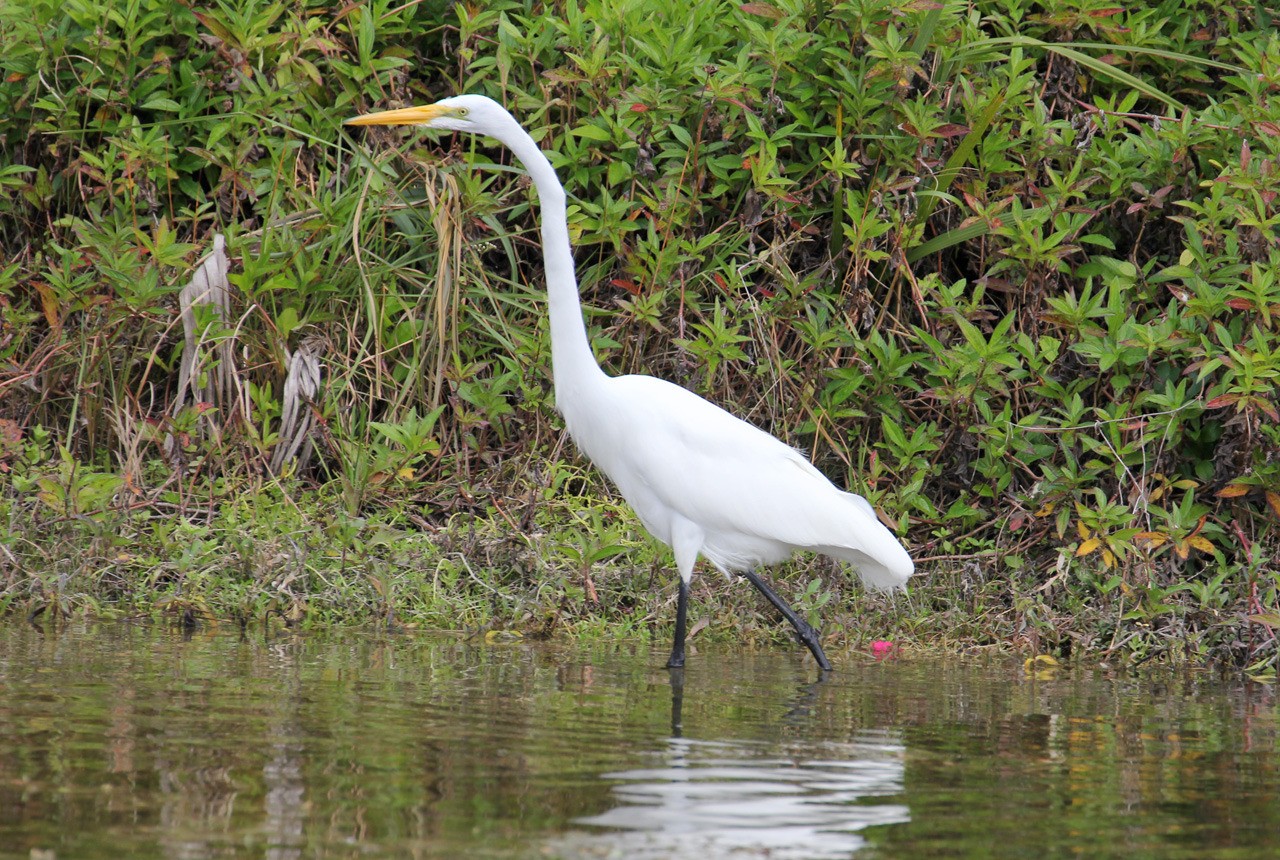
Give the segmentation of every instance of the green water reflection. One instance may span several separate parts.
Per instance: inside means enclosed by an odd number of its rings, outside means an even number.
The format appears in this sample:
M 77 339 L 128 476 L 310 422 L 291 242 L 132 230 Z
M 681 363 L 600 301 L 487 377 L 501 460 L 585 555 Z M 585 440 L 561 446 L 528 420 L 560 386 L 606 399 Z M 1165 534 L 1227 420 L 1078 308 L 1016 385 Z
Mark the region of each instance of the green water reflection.
M 298 637 L 272 641 L 207 630 L 188 637 L 164 630 L 114 625 L 47 634 L 14 623 L 0 628 L 0 858 L 625 857 L 990 857 L 994 856 L 1261 857 L 1280 853 L 1280 775 L 1275 697 L 1270 689 L 1183 672 L 1128 676 L 1078 670 L 1039 680 L 1027 677 L 1019 661 L 972 663 L 877 662 L 846 654 L 825 682 L 791 649 L 765 653 L 704 650 L 691 660 L 677 699 L 662 654 L 629 647 L 587 649 L 404 636 Z

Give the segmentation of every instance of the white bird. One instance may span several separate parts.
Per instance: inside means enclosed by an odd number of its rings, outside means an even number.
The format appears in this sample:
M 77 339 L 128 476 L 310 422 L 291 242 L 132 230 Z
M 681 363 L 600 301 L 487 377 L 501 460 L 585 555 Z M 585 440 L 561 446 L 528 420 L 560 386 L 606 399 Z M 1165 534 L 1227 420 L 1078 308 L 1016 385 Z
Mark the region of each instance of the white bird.
M 909 555 L 863 497 L 839 490 L 795 449 L 676 384 L 644 375 L 608 376 L 595 361 L 583 319 L 566 218 L 566 195 L 552 166 L 531 137 L 501 105 L 482 95 L 462 95 L 427 105 L 363 115 L 346 121 L 347 125 L 405 125 L 490 136 L 508 148 L 525 167 L 537 191 L 541 207 L 541 229 L 551 328 L 553 377 L 556 405 L 575 444 L 613 483 L 651 534 L 672 548 L 680 577 L 674 642 L 668 668 L 684 666 L 687 609 L 692 575 L 699 554 L 727 576 L 740 572 L 786 617 L 823 670 L 831 669 L 815 629 L 797 615 L 755 572 L 757 567 L 781 562 L 802 549 L 852 562 L 866 585 L 885 592 L 903 588 L 915 569 Z

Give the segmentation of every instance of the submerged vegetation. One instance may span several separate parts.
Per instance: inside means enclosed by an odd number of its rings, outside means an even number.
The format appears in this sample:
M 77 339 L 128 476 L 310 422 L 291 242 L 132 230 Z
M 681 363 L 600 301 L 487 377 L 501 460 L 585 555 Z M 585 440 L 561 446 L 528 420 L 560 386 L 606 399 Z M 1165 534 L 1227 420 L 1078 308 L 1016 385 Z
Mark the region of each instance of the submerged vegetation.
M 1224 0 L 1124 8 L 1098 2 L 519 3 L 224 1 L 195 8 L 162 0 L 36 0 L 1 7 L 0 243 L 0 608 L 30 612 L 156 613 L 302 624 L 366 621 L 645 636 L 671 612 L 669 560 L 567 444 L 552 405 L 534 197 L 499 150 L 468 139 L 383 131 L 352 137 L 339 122 L 362 111 L 480 91 L 510 106 L 550 154 L 570 195 L 570 219 L 593 344 L 604 367 L 673 379 L 809 452 L 817 466 L 889 515 L 919 563 L 909 598 L 853 597 L 847 577 L 825 560 L 801 559 L 777 573 L 802 612 L 818 613 L 834 645 L 884 637 L 928 647 L 1015 643 L 1036 651 L 1221 662 L 1274 676 L 1280 613 L 1280 36 L 1262 5 Z M 695 590 L 694 631 L 750 633 L 764 614 L 750 593 L 704 577 Z

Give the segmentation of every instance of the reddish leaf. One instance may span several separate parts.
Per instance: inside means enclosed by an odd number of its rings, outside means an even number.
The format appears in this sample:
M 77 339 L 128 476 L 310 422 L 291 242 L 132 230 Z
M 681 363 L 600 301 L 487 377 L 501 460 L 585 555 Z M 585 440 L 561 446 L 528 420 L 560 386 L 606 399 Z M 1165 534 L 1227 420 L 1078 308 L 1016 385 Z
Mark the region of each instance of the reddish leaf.
M 633 295 L 640 295 L 640 288 L 633 282 L 628 280 L 615 278 L 616 279 L 611 279 L 611 284 L 628 292 Z
M 741 4 L 740 10 L 754 15 L 775 20 L 781 19 L 784 15 L 782 11 L 766 3 L 752 2 Z
M 22 441 L 23 435 L 22 430 L 16 421 L 6 418 L 0 418 L 0 444 L 6 447 L 15 446 Z
M 1262 121 L 1258 123 L 1259 130 L 1263 133 L 1270 136 L 1280 136 L 1280 124 L 1268 121 Z
M 1210 409 L 1217 409 L 1232 405 L 1241 399 L 1241 394 L 1225 394 L 1211 399 L 1205 404 L 1205 408 Z
M 934 130 L 933 136 L 938 136 L 946 138 L 962 136 L 969 133 L 971 129 L 963 124 L 953 123 L 948 123 Z
M 1230 307 L 1237 310 L 1251 310 L 1255 307 L 1251 300 L 1243 298 L 1235 298 L 1227 300 L 1226 304 Z
M 1111 17 L 1122 13 L 1125 11 L 1123 7 L 1109 7 L 1107 8 L 1093 10 L 1086 13 L 1089 17 L 1098 18 Z
M 649 110 L 649 106 L 639 103 L 633 103 L 630 107 L 631 112 L 639 113 L 643 113 Z
M 1280 493 L 1272 491 L 1266 491 L 1265 496 L 1269 506 L 1278 519 L 1280 519 Z

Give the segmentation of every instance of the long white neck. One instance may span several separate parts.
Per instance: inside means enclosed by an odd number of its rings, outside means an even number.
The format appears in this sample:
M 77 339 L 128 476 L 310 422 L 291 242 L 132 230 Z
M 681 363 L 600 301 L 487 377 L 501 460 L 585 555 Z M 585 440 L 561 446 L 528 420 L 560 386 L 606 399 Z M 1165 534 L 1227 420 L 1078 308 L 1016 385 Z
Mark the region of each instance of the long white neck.
M 565 193 L 552 166 L 532 138 L 514 121 L 497 138 L 509 148 L 525 167 L 537 190 L 541 209 L 541 230 L 551 329 L 553 376 L 558 407 L 562 410 L 575 399 L 569 394 L 604 378 L 603 372 L 596 362 L 590 347 L 582 312 L 567 224 Z

